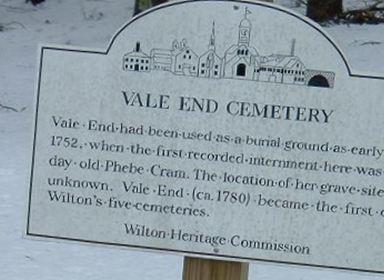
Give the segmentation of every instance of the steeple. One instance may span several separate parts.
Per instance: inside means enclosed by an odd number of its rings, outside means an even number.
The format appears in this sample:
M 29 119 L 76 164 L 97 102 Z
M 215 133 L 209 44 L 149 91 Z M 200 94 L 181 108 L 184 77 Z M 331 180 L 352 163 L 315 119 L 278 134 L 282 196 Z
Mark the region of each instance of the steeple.
M 213 21 L 212 27 L 211 38 L 210 36 L 209 47 L 208 45 L 209 49 L 211 49 L 215 51 L 215 22 Z
M 248 10 L 247 6 L 245 9 L 244 16 L 244 17 L 241 21 L 239 27 L 239 38 L 238 43 L 240 44 L 244 44 L 248 46 L 249 46 L 250 40 L 250 34 L 252 26 L 250 21 L 248 19 L 248 14 L 252 13 Z

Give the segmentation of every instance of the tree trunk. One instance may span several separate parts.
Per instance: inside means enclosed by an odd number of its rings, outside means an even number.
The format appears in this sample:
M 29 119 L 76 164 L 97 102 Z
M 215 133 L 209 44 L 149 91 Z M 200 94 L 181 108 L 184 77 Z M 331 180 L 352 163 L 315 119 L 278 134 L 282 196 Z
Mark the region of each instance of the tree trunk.
M 307 16 L 312 19 L 319 22 L 335 19 L 343 10 L 342 0 L 308 0 L 307 9 Z

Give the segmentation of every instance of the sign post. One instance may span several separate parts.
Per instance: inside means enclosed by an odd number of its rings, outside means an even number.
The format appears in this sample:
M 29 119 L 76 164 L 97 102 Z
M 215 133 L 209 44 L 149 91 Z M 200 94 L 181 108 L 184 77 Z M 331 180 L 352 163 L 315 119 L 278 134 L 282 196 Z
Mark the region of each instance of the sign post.
M 248 260 L 378 273 L 384 273 L 383 208 L 384 145 L 382 135 L 384 78 L 379 75 L 367 75 L 354 72 L 336 43 L 315 23 L 289 10 L 265 2 L 245 1 L 172 1 L 139 14 L 118 31 L 105 51 L 100 51 L 54 46 L 41 47 L 26 235 L 33 238 L 46 238 L 175 253 L 187 256 L 184 267 L 184 278 L 221 277 L 221 272 L 229 279 L 246 279 Z M 189 256 L 199 256 L 213 260 L 196 259 Z
M 184 261 L 183 276 L 183 280 L 247 280 L 248 276 L 249 264 L 247 263 L 236 262 L 216 260 L 200 258 L 185 257 Z

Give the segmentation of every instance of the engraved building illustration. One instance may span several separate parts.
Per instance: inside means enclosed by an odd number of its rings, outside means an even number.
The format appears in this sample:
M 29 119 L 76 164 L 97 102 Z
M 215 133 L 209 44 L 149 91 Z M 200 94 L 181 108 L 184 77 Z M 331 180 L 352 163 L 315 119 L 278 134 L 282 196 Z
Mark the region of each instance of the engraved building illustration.
M 318 70 L 308 69 L 301 60 L 295 53 L 296 39 L 292 40 L 289 54 L 281 54 L 261 55 L 256 48 L 251 45 L 251 38 L 252 24 L 248 17 L 251 14 L 247 7 L 238 27 L 238 41 L 226 49 L 222 57 L 217 53 L 216 48 L 215 22 L 213 20 L 211 33 L 207 45 L 207 49 L 203 54 L 199 55 L 190 47 L 186 39 L 179 41 L 175 40 L 172 44 L 170 49 L 153 48 L 150 52 L 150 56 L 141 51 L 140 42 L 137 42 L 135 49 L 123 56 L 123 71 L 129 71 L 147 72 L 152 71 L 167 71 L 175 75 L 179 75 L 204 78 L 221 79 L 242 79 L 262 82 L 266 82 L 330 88 L 334 87 L 335 76 L 334 72 Z
M 146 54 L 141 51 L 139 42 L 137 42 L 136 45 L 135 49 L 131 52 L 124 55 L 123 60 L 123 69 L 127 71 L 129 70 L 131 71 L 135 71 L 148 72 L 150 69 L 150 57 Z

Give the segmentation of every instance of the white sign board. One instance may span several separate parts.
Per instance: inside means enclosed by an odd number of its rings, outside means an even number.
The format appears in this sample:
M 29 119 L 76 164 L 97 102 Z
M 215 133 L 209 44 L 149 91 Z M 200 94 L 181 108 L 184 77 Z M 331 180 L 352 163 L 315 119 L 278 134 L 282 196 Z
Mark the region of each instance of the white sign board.
M 161 250 L 218 257 L 329 267 L 384 273 L 384 144 L 382 132 L 384 127 L 384 78 L 354 74 L 340 50 L 318 25 L 288 10 L 260 2 L 234 1 L 187 1 L 173 3 L 155 8 L 131 20 L 117 33 L 106 51 L 94 51 L 42 46 L 36 104 L 35 127 L 27 229 L 27 236 L 40 237 Z

